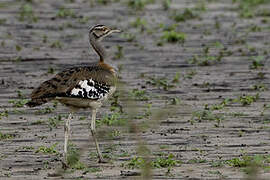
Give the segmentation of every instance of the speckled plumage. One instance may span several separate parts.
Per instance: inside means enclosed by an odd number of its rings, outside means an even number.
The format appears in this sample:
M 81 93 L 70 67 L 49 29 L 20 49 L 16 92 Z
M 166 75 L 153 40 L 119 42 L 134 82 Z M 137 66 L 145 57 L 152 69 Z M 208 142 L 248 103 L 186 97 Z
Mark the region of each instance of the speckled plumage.
M 103 25 L 97 25 L 89 30 L 89 41 L 93 48 L 100 57 L 99 63 L 83 67 L 76 67 L 65 70 L 57 74 L 51 79 L 44 82 L 31 93 L 31 101 L 26 104 L 31 107 L 32 107 L 44 104 L 51 100 L 55 99 L 66 106 L 70 107 L 70 114 L 65 123 L 64 132 L 65 137 L 64 146 L 64 165 L 67 161 L 67 151 L 68 141 L 70 134 L 70 122 L 72 117 L 72 113 L 81 108 L 90 108 L 92 111 L 92 117 L 90 126 L 89 126 L 95 143 L 99 159 L 99 162 L 104 162 L 97 140 L 95 126 L 96 114 L 102 103 L 106 99 L 116 90 L 116 72 L 112 67 L 104 62 L 106 54 L 104 49 L 99 42 L 105 37 L 114 32 L 121 32 L 118 30 L 113 30 Z
M 99 85 L 101 87 L 96 90 L 99 90 L 101 94 L 100 96 L 93 96 L 90 95 L 88 99 L 96 100 L 100 99 L 108 93 L 103 91 L 109 91 L 108 88 L 110 89 L 113 86 L 115 86 L 116 79 L 116 75 L 114 69 L 110 66 L 104 63 L 100 63 L 91 66 L 81 67 L 76 67 L 65 70 L 61 72 L 56 75 L 51 79 L 44 82 L 37 88 L 32 92 L 31 97 L 32 100 L 27 104 L 31 107 L 37 106 L 45 103 L 58 97 L 62 97 L 87 98 L 87 96 L 81 97 L 83 96 L 75 96 L 71 94 L 71 90 L 78 88 L 80 82 L 86 80 L 91 80 L 95 82 L 96 89 Z

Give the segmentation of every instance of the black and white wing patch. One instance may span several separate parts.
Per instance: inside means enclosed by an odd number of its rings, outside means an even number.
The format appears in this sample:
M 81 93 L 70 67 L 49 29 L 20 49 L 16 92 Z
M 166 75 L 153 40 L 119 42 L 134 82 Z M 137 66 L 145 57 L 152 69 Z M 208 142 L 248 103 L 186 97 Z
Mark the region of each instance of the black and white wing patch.
M 81 80 L 71 91 L 67 92 L 67 95 L 71 97 L 76 97 L 80 98 L 91 99 L 96 100 L 101 99 L 107 96 L 110 92 L 111 87 L 108 85 L 104 83 L 100 83 L 91 79 L 87 79 L 89 80 Z

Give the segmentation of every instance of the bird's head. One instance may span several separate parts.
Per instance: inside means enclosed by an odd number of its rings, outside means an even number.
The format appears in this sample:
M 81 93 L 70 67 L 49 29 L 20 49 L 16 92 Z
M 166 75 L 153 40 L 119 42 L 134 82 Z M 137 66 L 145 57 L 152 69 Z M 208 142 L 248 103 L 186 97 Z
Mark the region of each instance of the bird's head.
M 91 28 L 89 32 L 89 36 L 91 36 L 95 38 L 95 39 L 99 41 L 103 39 L 105 37 L 111 34 L 112 33 L 118 32 L 117 33 L 121 32 L 120 30 L 116 29 L 111 29 L 104 25 L 95 25 L 95 26 Z

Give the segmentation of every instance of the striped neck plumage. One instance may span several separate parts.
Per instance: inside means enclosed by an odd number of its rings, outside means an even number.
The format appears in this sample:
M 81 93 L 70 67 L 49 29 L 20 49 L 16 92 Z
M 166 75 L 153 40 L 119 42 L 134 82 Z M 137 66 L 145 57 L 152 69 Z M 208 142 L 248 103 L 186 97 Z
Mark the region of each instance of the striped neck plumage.
M 95 36 L 95 34 L 91 33 L 90 33 L 89 37 L 89 41 L 93 48 L 100 57 L 100 62 L 104 62 L 104 60 L 106 57 L 106 52 L 105 50 L 100 43 L 100 39 L 99 41 Z

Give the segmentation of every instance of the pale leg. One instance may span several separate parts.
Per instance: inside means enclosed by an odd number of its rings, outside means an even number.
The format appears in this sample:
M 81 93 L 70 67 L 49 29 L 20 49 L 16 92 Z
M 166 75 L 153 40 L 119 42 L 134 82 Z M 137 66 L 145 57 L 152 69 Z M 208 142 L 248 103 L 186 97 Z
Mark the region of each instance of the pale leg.
M 103 159 L 102 155 L 100 151 L 98 141 L 97 143 L 96 132 L 95 126 L 96 116 L 97 111 L 96 109 L 92 109 L 92 114 L 91 125 L 90 127 L 93 138 L 95 142 L 96 149 L 98 154 L 99 160 L 100 163 L 105 162 Z
M 68 120 L 67 118 L 65 123 L 64 130 L 64 134 L 65 138 L 64 145 L 64 160 L 67 164 L 67 155 L 68 141 L 70 134 L 70 122 L 72 117 L 72 113 L 70 113 L 68 117 Z

